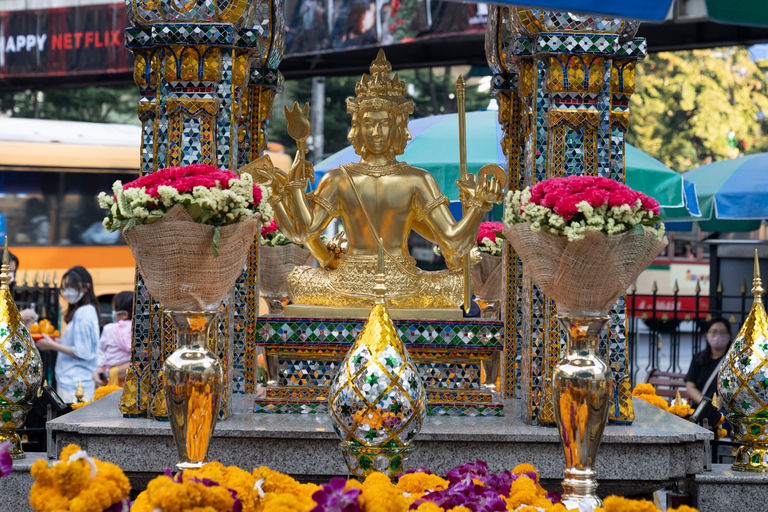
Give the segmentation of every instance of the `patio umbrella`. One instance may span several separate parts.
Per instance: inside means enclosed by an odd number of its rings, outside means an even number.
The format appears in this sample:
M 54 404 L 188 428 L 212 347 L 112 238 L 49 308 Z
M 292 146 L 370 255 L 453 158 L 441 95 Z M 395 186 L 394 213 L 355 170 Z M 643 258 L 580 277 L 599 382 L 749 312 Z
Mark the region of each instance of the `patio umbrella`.
M 458 121 L 457 113 L 416 119 L 408 123 L 412 138 L 399 160 L 429 171 L 435 178 L 440 188 L 452 202 L 451 209 L 454 214 L 460 213 L 459 190 L 455 182 L 459 178 Z M 689 217 L 699 215 L 694 186 L 686 183 L 682 176 L 652 157 L 626 143 L 625 160 L 627 175 L 627 185 L 657 199 L 663 208 L 662 215 Z M 483 110 L 467 113 L 467 164 L 469 173 L 477 173 L 482 166 L 489 163 L 496 163 L 505 168 L 505 158 L 499 143 L 502 136 L 501 126 L 497 123 L 497 110 Z M 358 161 L 358 157 L 350 145 L 315 165 L 316 184 L 324 173 L 339 166 Z
M 704 231 L 752 231 L 758 229 L 763 219 L 768 219 L 768 153 L 759 153 L 732 159 L 715 162 L 684 173 L 684 177 L 695 185 L 702 213 L 701 218 L 685 220 L 699 220 L 700 228 Z

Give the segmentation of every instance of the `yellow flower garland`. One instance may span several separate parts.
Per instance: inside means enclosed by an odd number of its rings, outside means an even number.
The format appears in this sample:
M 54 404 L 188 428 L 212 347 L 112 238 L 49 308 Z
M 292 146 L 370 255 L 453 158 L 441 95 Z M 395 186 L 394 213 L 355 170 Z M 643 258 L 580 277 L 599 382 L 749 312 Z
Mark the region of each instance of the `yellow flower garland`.
M 78 445 L 70 444 L 61 451 L 59 462 L 49 468 L 47 461 L 39 460 L 34 463 L 31 469 L 31 475 L 36 479 L 30 491 L 30 506 L 35 510 L 41 512 L 100 512 L 120 502 L 130 491 L 130 482 L 118 466 L 92 458 L 79 458 L 70 461 L 71 457 L 82 451 Z M 95 465 L 95 476 L 91 464 Z

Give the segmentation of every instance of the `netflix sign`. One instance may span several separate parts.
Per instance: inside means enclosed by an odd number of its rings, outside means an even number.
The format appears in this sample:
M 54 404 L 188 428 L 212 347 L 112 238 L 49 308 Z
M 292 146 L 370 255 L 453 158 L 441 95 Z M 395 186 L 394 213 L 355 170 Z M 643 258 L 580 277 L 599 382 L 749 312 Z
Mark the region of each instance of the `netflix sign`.
M 128 25 L 124 2 L 110 4 L 27 11 L 0 11 L 0 79 L 26 77 L 45 77 L 118 73 L 131 72 L 133 65 L 132 57 L 124 47 L 124 30 Z

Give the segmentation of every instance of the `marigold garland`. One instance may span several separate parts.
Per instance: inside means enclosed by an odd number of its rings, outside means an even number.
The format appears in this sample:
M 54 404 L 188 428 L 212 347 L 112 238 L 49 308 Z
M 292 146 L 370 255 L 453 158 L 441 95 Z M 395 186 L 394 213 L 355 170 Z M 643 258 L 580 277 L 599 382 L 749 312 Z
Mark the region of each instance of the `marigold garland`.
M 383 473 L 373 473 L 363 481 L 332 482 L 321 487 L 313 484 L 302 484 L 291 477 L 262 466 L 250 473 L 233 466 L 227 467 L 218 462 L 209 463 L 197 470 L 187 470 L 171 479 L 170 470 L 151 481 L 133 504 L 132 512 L 292 512 L 328 511 L 334 494 L 359 489 L 358 503 L 346 501 L 356 512 L 472 512 L 477 506 L 476 497 L 493 500 L 493 507 L 480 506 L 482 510 L 506 510 L 512 512 L 579 512 L 570 510 L 539 485 L 539 477 L 534 467 L 528 464 L 520 464 L 511 471 L 492 475 L 484 462 L 478 462 L 457 467 L 446 474 L 446 480 L 423 469 L 402 475 L 395 486 Z M 98 471 L 96 479 L 91 479 L 91 465 L 85 458 L 77 458 L 68 464 L 61 462 L 52 468 L 45 468 L 45 461 L 39 461 L 31 468 L 36 481 L 29 504 L 47 507 L 38 509 L 45 512 L 62 511 L 102 512 L 109 507 L 108 501 L 118 502 L 128 491 L 127 479 L 116 466 L 95 460 Z M 611 496 L 594 512 L 660 512 L 651 502 Z M 111 471 L 117 471 L 126 485 L 101 495 L 84 491 L 94 489 L 96 481 L 112 475 Z M 429 496 L 457 492 L 465 493 L 473 487 L 463 504 L 429 501 Z M 66 460 L 79 451 L 79 447 L 71 445 L 61 452 Z M 692 508 L 683 506 L 669 512 L 697 512 Z M 325 504 L 317 505 L 311 496 L 318 491 L 317 500 Z
M 61 451 L 59 462 L 49 467 L 46 460 L 37 460 L 31 468 L 31 474 L 35 480 L 30 492 L 30 507 L 39 512 L 102 512 L 125 499 L 130 491 L 130 482 L 118 466 L 89 457 L 78 445 L 70 444 Z

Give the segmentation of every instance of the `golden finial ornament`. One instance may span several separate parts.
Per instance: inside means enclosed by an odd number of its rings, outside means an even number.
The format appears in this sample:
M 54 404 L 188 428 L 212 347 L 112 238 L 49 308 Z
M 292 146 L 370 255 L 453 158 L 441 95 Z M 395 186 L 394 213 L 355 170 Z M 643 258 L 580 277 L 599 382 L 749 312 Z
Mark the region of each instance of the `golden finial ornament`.
M 683 404 L 681 396 L 679 391 L 680 390 L 676 391 L 676 395 L 674 401 L 674 406 L 682 406 Z
M 78 384 L 75 392 L 74 395 L 77 401 L 77 403 L 81 403 L 83 402 L 84 394 L 84 390 L 82 385 L 82 381 L 78 381 Z
M 342 362 L 338 372 L 332 382 L 329 395 L 329 411 L 335 430 L 342 440 L 341 448 L 350 473 L 361 479 L 378 470 L 391 477 L 403 473 L 403 462 L 414 449 L 412 442 L 421 429 L 426 417 L 426 392 L 417 369 L 410 357 L 387 311 L 383 241 L 379 240 L 374 306 L 355 343 Z
M 721 402 L 727 411 L 728 421 L 732 424 L 734 440 L 740 443 L 732 468 L 736 471 L 761 472 L 768 472 L 768 318 L 762 301 L 763 289 L 759 266 L 757 249 L 755 252 L 753 286 L 751 291 L 754 296 L 753 305 L 740 331 L 729 349 L 718 376 L 718 390 Z
M 31 401 L 35 398 L 43 376 L 41 358 L 38 350 L 23 322 L 11 295 L 9 285 L 10 280 L 8 240 L 6 236 L 0 270 L 0 443 L 10 440 L 9 452 L 14 459 L 20 459 L 25 457 L 19 437 L 15 430 L 22 427 L 29 411 L 32 407 Z

